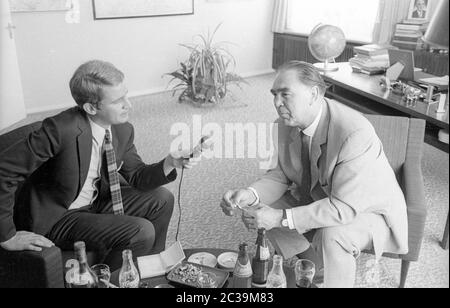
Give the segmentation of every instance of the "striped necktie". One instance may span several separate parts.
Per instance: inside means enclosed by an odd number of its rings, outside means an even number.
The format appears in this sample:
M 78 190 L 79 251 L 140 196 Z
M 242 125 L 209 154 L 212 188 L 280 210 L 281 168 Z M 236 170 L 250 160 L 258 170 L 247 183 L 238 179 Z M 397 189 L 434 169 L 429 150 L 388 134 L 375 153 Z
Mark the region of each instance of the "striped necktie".
M 115 154 L 111 140 L 111 134 L 109 130 L 106 130 L 105 135 L 105 150 L 106 154 L 107 166 L 111 196 L 113 208 L 114 215 L 123 215 L 124 213 L 120 185 L 119 178 L 117 170 L 116 159 Z

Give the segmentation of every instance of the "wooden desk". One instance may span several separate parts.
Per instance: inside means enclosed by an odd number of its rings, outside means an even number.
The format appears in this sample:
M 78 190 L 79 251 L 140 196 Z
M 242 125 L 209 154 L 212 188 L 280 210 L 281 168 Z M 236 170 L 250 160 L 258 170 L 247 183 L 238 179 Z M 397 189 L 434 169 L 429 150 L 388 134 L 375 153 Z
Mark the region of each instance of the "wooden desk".
M 393 94 L 391 91 L 383 91 L 379 84 L 382 75 L 375 75 L 371 76 L 352 72 L 350 65 L 346 62 L 342 63 L 338 63 L 339 67 L 339 71 L 327 73 L 323 75 L 325 81 L 331 85 L 327 92 L 326 96 L 341 102 L 363 113 L 370 114 L 377 114 L 403 116 L 419 118 L 426 120 L 425 142 L 435 147 L 448 153 L 449 151 L 449 145 L 438 140 L 438 136 L 439 130 L 443 129 L 449 132 L 449 120 L 448 97 L 447 95 L 446 113 L 436 113 L 437 103 L 431 105 L 422 101 L 417 101 L 415 104 L 409 105 L 404 101 L 400 95 Z

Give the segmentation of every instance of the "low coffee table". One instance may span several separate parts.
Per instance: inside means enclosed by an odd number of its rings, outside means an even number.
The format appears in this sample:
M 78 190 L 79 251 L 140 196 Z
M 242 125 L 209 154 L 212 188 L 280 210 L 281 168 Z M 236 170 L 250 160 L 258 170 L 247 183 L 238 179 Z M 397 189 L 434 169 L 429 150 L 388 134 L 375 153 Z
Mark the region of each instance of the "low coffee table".
M 141 280 L 141 285 L 149 288 L 153 288 L 159 285 L 171 285 L 175 287 L 179 287 L 179 286 L 167 280 L 165 276 L 159 276 Z M 196 253 L 203 252 L 211 253 L 213 255 L 217 257 L 221 254 L 225 252 L 236 252 L 236 251 L 224 249 L 204 248 L 198 249 L 184 249 L 186 260 L 192 255 Z M 295 288 L 296 286 L 294 270 L 290 267 L 284 266 L 284 271 L 286 276 L 288 288 Z M 120 268 L 112 273 L 111 278 L 111 283 L 117 286 L 119 285 L 118 280 Z M 230 273 L 230 276 L 227 282 L 225 283 L 224 288 L 233 288 L 232 273 Z

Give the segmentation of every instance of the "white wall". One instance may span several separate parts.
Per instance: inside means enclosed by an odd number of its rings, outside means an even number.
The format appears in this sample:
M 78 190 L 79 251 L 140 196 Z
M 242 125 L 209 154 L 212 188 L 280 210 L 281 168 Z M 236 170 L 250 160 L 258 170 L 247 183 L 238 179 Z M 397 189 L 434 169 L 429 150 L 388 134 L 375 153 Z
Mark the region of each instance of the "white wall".
M 130 93 L 135 95 L 165 90 L 170 77 L 162 78 L 163 74 L 175 70 L 179 62 L 185 60 L 187 53 L 178 43 L 191 43 L 197 34 L 207 34 L 208 29 L 213 30 L 220 22 L 224 22 L 217 34 L 217 41 L 228 41 L 235 44 L 228 47 L 237 60 L 236 72 L 246 76 L 271 71 L 273 37 L 271 30 L 273 0 L 195 0 L 195 15 L 189 15 L 93 21 L 93 12 L 91 0 L 80 0 L 81 8 L 81 24 L 66 24 L 64 12 L 13 13 L 13 21 L 17 27 L 16 38 L 18 56 L 24 91 L 26 108 L 29 113 L 69 106 L 74 104 L 68 87 L 68 83 L 73 72 L 81 63 L 94 58 L 112 62 L 125 73 Z
M 23 93 L 20 76 L 14 34 L 10 29 L 12 23 L 11 18 L 9 2 L 7 1 L 1 1 L 0 4 L 0 86 L 0 130 L 1 130 L 26 117 Z

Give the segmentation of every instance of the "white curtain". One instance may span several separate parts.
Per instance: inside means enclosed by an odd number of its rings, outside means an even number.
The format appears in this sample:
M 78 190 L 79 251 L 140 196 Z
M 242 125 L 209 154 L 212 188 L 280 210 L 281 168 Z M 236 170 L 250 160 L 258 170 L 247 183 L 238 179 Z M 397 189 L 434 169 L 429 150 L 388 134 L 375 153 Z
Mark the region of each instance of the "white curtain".
M 288 6 L 289 0 L 274 0 L 275 4 L 274 5 L 274 10 L 273 21 L 272 30 L 273 32 L 284 33 L 286 29 L 287 24 L 288 12 Z
M 395 25 L 400 22 L 407 18 L 408 13 L 410 5 L 412 0 L 380 0 L 380 8 L 378 14 L 377 22 L 375 25 L 373 35 L 373 42 L 376 43 L 383 44 L 390 43 L 392 37 L 395 31 Z M 429 17 L 431 17 L 439 1 L 440 0 L 429 0 L 428 7 L 430 11 Z M 447 1 L 449 0 L 442 0 Z
M 22 88 L 16 52 L 16 46 L 15 44 L 13 26 L 10 12 L 9 1 L 0 0 L 0 130 L 5 128 L 26 117 L 26 113 Z

